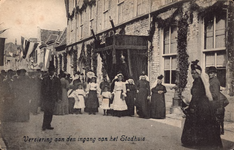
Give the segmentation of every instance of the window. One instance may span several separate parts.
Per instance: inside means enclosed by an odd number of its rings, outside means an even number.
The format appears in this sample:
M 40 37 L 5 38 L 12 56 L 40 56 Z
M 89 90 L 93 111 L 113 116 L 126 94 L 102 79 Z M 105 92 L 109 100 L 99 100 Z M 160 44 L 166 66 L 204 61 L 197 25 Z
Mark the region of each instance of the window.
M 226 14 L 227 13 L 223 12 L 217 15 L 210 15 L 204 18 L 204 31 L 205 29 L 204 36 L 204 50 L 203 50 L 205 57 L 205 67 L 215 66 L 216 67 L 218 71 L 217 76 L 219 80 L 222 87 L 225 87 L 226 85 L 226 57 L 225 38 L 225 22 Z
M 144 14 L 148 11 L 147 8 L 149 7 L 147 1 L 145 0 L 136 0 L 136 16 L 138 16 Z
M 118 5 L 117 3 L 118 7 L 117 10 L 118 8 L 118 23 L 124 22 L 123 21 L 123 8 L 124 4 L 123 6 L 124 2 L 123 0 L 118 0 Z
M 109 14 L 107 10 L 105 13 L 104 11 L 103 18 L 103 29 L 107 29 L 108 28 L 110 23 L 109 20 L 109 15 L 107 14 Z
M 94 16 L 95 12 L 94 13 L 95 8 L 93 6 L 91 7 L 90 8 L 89 14 L 90 24 L 89 22 L 90 31 L 89 29 L 90 35 L 92 35 L 91 28 L 95 27 L 93 25 L 94 20 Z
M 77 4 L 77 0 L 73 0 L 73 8 L 75 8 Z
M 103 27 L 102 25 L 104 31 L 106 29 L 110 26 L 107 24 L 111 24 L 109 22 L 109 14 L 108 10 L 109 10 L 110 1 L 108 0 L 103 0 L 104 4 L 103 3 L 104 8 L 103 17 Z
M 177 0 L 165 0 L 165 4 L 169 4 L 168 3 L 179 1 Z
M 121 3 L 125 2 L 123 1 L 125 0 L 118 0 L 118 4 Z
M 170 84 L 175 84 L 176 77 L 177 59 L 177 27 L 173 26 L 169 27 L 167 27 L 164 29 L 163 38 L 163 49 L 164 67 L 164 82 Z
M 104 5 L 104 11 L 103 9 L 104 12 L 109 10 L 110 1 L 108 0 L 103 0 L 104 4 L 103 7 Z
M 142 0 L 137 0 L 137 10 L 136 14 L 137 16 L 141 14 L 142 6 Z
M 204 49 L 212 49 L 221 48 L 225 48 L 225 13 L 222 14 L 217 16 L 210 16 L 206 17 L 204 21 L 205 21 L 205 33 L 204 37 L 205 41 L 204 45 Z

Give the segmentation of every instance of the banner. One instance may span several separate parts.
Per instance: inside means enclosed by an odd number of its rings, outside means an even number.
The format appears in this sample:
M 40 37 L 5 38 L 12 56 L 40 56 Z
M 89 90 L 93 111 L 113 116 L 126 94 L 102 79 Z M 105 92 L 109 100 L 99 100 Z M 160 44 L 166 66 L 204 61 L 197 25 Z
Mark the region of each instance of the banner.
M 28 59 L 33 52 L 34 52 L 38 45 L 38 43 L 29 42 L 29 47 L 27 52 L 26 59 Z
M 46 49 L 45 54 L 44 68 L 44 70 L 47 70 L 49 66 L 50 58 L 51 53 L 50 49 Z
M 25 41 L 25 48 L 23 49 L 23 53 L 24 57 L 23 55 L 24 59 L 26 57 L 29 46 L 30 42 L 26 40 Z
M 5 38 L 0 38 L 0 66 L 3 66 L 4 64 L 4 52 L 5 42 Z
M 22 50 L 26 49 L 25 48 L 25 38 L 21 36 L 21 42 Z

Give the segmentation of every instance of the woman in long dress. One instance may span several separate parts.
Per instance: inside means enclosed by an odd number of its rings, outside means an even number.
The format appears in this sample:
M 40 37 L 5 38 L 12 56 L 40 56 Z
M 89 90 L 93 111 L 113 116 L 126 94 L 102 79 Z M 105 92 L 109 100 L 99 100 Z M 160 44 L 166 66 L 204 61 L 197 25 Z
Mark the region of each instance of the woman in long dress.
M 87 88 L 88 97 L 87 97 L 85 105 L 86 105 L 86 111 L 90 113 L 88 114 L 93 114 L 95 115 L 98 110 L 99 105 L 98 96 L 99 92 L 98 85 L 96 82 L 96 78 L 94 75 L 92 78 L 91 76 L 91 81 L 92 82 L 88 83 Z
M 55 110 L 54 114 L 57 115 L 64 115 L 69 114 L 69 110 L 67 109 L 69 109 L 68 98 L 67 92 L 69 88 L 69 83 L 67 79 L 66 81 L 66 74 L 62 71 L 60 71 L 60 78 L 62 79 L 60 79 L 62 90 L 62 97 L 61 101 L 56 102 L 55 106 Z
M 216 122 L 215 117 L 212 113 L 212 109 L 211 104 L 212 98 L 211 94 L 209 90 L 209 82 L 206 82 L 205 78 L 203 76 L 201 66 L 197 65 L 198 61 L 194 61 L 191 65 L 191 73 L 194 80 L 191 90 L 192 98 L 190 103 L 187 109 L 184 110 L 185 114 L 186 114 L 186 118 L 182 134 L 181 141 L 184 146 L 195 146 L 204 147 L 208 149 L 217 145 L 213 144 L 216 142 L 214 138 L 215 130 L 214 123 Z
M 147 118 L 147 120 L 150 116 L 149 103 L 150 89 L 149 81 L 146 80 L 147 76 L 143 73 L 139 78 L 141 79 L 137 82 L 136 86 L 137 88 L 137 93 L 136 104 L 137 114 L 138 114 L 140 118 Z
M 132 77 L 130 77 L 127 81 L 126 85 L 127 95 L 126 99 L 126 103 L 128 107 L 127 114 L 129 116 L 133 116 L 134 114 L 134 105 L 136 97 L 136 86 Z
M 157 79 L 157 85 L 153 88 L 152 89 L 151 105 L 150 110 L 151 108 L 151 118 L 160 119 L 164 119 L 166 116 L 165 98 L 165 95 L 164 95 L 167 91 L 165 86 L 163 85 L 162 84 L 162 80 L 163 76 L 161 74 Z
M 114 110 L 113 115 L 116 116 L 120 117 L 124 115 L 124 113 L 127 109 L 127 106 L 125 101 L 126 93 L 126 86 L 124 81 L 123 83 L 123 76 L 120 72 L 119 74 L 117 74 L 118 81 L 115 81 L 114 84 L 114 88 L 113 92 L 114 96 L 113 103 L 111 104 L 111 108 Z

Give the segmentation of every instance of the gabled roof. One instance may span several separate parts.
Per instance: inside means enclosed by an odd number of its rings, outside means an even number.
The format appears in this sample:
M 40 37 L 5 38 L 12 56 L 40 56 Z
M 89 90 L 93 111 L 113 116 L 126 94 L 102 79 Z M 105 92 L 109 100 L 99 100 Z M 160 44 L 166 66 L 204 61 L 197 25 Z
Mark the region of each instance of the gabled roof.
M 7 52 L 10 53 L 8 52 L 14 53 L 18 52 L 17 51 L 20 47 L 20 45 L 15 45 L 14 43 L 10 42 L 11 43 L 6 43 L 5 45 L 5 49 L 4 47 L 6 54 Z
M 67 28 L 65 28 L 59 38 L 57 39 L 56 43 L 56 45 L 57 43 L 56 48 L 57 46 L 66 45 L 66 38 L 67 32 Z
M 47 42 L 51 43 L 50 42 L 54 41 L 54 42 L 58 39 L 62 32 L 63 31 L 56 31 L 52 30 L 40 29 L 40 33 L 41 41 L 42 44 L 46 44 Z

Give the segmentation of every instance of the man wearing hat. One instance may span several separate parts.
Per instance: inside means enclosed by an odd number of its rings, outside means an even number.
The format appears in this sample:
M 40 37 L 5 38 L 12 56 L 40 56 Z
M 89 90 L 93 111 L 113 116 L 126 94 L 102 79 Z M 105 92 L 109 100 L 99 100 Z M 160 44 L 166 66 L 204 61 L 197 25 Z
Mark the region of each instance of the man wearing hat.
M 29 105 L 30 95 L 29 93 L 31 88 L 30 84 L 31 84 L 29 77 L 26 74 L 27 70 L 22 67 L 18 72 L 18 78 L 13 81 L 13 90 L 15 94 L 15 98 L 14 105 L 15 115 L 16 121 L 20 122 L 24 122 L 29 120 Z
M 41 87 L 43 108 L 44 112 L 43 122 L 42 129 L 43 131 L 47 129 L 49 130 L 53 130 L 54 129 L 51 125 L 53 115 L 53 111 L 55 106 L 55 102 L 57 101 L 61 101 L 62 93 L 61 83 L 58 77 L 55 76 L 55 66 L 50 64 L 48 71 L 48 76 L 47 76 L 43 78 Z
M 13 74 L 13 70 L 9 69 L 7 72 L 6 78 L 3 80 L 2 85 L 2 91 L 3 91 L 1 95 L 4 101 L 3 104 L 3 110 L 2 114 L 3 112 L 4 121 L 12 121 L 14 120 L 13 107 L 12 109 L 14 99 L 13 94 L 12 86 L 13 80 L 12 78 Z
M 213 66 L 212 66 L 208 68 L 207 72 L 209 76 L 210 91 L 213 99 L 212 103 L 213 109 L 213 113 L 215 113 L 216 118 L 218 125 L 217 125 L 217 131 L 216 136 L 219 140 L 220 136 L 220 133 L 223 134 L 223 126 L 224 112 L 225 111 L 224 108 L 223 104 L 220 98 L 220 83 L 217 77 L 217 68 Z M 220 129 L 220 127 L 219 125 L 221 125 L 221 129 L 222 129 L 221 131 L 219 130 L 218 129 Z M 219 141 L 220 145 L 222 145 L 221 141 L 220 143 Z
M 217 71 L 216 67 L 212 66 L 208 68 L 207 72 L 209 76 L 210 90 L 211 93 L 213 98 L 213 101 L 219 101 L 220 94 L 219 96 L 220 90 L 220 83 L 217 77 Z

